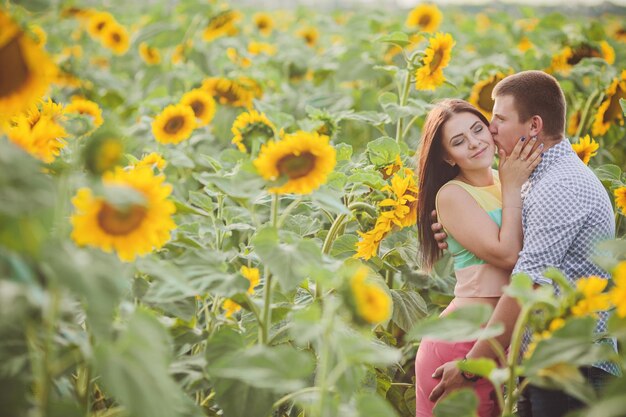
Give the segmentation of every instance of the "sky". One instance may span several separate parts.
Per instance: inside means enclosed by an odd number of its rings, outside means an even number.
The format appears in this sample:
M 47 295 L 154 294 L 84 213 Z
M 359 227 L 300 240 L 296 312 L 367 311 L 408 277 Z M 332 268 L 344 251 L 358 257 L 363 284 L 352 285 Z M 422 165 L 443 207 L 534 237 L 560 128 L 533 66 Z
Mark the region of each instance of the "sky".
M 534 5 L 566 5 L 570 6 L 573 4 L 578 4 L 587 6 L 601 4 L 606 0 L 499 0 L 503 3 L 512 3 Z M 431 0 L 432 2 L 443 5 L 446 4 L 482 4 L 491 3 L 492 0 Z M 395 0 L 396 4 L 401 7 L 411 7 L 424 1 L 421 0 Z M 626 0 L 611 0 L 611 2 L 617 5 L 622 5 L 626 6 Z

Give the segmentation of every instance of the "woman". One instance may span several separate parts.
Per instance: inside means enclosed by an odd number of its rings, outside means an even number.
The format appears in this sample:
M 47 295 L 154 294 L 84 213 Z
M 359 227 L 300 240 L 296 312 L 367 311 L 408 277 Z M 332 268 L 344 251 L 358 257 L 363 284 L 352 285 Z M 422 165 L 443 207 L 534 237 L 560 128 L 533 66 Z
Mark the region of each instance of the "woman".
M 456 99 L 448 99 L 439 103 L 428 114 L 423 130 L 418 166 L 419 191 L 418 200 L 418 227 L 423 265 L 429 269 L 438 260 L 441 254 L 430 228 L 431 222 L 430 213 L 436 208 L 440 222 L 448 235 L 448 247 L 454 258 L 454 266 L 457 283 L 454 290 L 455 297 L 441 315 L 445 315 L 457 308 L 475 303 L 485 303 L 494 307 L 502 293 L 502 288 L 509 283 L 509 277 L 522 246 L 521 203 L 521 188 L 541 159 L 541 145 L 533 152 L 534 139 L 524 147 L 523 142 L 519 143 L 507 159 L 501 152 L 499 170 L 495 171 L 491 168 L 496 149 L 486 118 L 468 102 Z M 427 398 L 439 381 L 431 377 L 433 372 L 444 363 L 464 357 L 475 342 L 450 343 L 424 338 L 421 343 L 415 360 L 416 380 L 416 417 L 432 416 L 434 404 Z M 473 383 L 480 402 L 478 412 L 481 417 L 493 416 L 499 412 L 492 385 L 484 378 Z

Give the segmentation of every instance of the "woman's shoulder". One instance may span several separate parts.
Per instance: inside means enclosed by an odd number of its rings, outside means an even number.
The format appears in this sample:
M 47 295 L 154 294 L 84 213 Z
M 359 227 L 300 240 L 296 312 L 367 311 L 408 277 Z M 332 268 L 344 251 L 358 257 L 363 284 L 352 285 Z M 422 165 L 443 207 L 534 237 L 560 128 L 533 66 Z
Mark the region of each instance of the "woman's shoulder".
M 439 189 L 437 193 L 436 200 L 440 203 L 453 202 L 470 197 L 471 197 L 467 184 L 461 181 L 457 180 L 451 180 L 446 183 Z

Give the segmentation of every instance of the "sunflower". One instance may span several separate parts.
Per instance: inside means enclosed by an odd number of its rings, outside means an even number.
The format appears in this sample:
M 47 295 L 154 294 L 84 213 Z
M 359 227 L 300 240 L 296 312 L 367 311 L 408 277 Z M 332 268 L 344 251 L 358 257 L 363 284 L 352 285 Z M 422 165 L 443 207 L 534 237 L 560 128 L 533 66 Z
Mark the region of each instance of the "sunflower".
M 260 175 L 267 180 L 273 181 L 285 179 L 285 183 L 277 187 L 269 188 L 271 193 L 285 193 L 308 194 L 326 182 L 328 176 L 334 169 L 336 162 L 336 151 L 329 143 L 329 137 L 314 133 L 299 131 L 293 134 L 289 134 L 279 141 L 271 141 L 262 145 L 259 155 L 253 162 Z
M 586 43 L 582 43 L 576 46 L 565 46 L 560 53 L 554 56 L 552 62 L 551 69 L 562 73 L 566 75 L 570 72 L 571 68 L 576 65 L 582 60 L 586 58 L 601 58 L 611 65 L 615 62 L 615 53 L 612 47 L 606 41 L 602 41 L 598 46 Z
M 264 113 L 260 113 L 255 110 L 249 110 L 251 111 L 242 113 L 237 117 L 233 123 L 231 130 L 234 136 L 232 142 L 242 152 L 247 152 L 249 147 L 251 148 L 261 142 L 265 142 L 266 140 L 274 137 L 276 128 L 272 122 L 266 117 Z
M 196 126 L 194 110 L 189 106 L 184 104 L 168 105 L 159 115 L 157 115 L 152 123 L 152 131 L 157 141 L 163 144 L 177 144 L 184 140 L 188 139 Z
M 616 206 L 620 209 L 623 214 L 626 215 L 626 187 L 622 186 L 614 190 L 614 194 Z
M 480 110 L 480 111 L 488 120 L 491 119 L 494 102 L 492 98 L 492 92 L 496 84 L 502 80 L 506 75 L 501 72 L 498 72 L 476 83 L 473 87 L 468 101 L 473 105 Z
M 367 282 L 368 270 L 366 267 L 360 267 L 350 280 L 350 285 L 354 302 L 358 316 L 363 320 L 369 323 L 375 324 L 387 321 L 391 317 L 392 311 L 392 300 L 388 293 L 379 286 L 375 284 Z
M 246 68 L 250 66 L 251 62 L 249 58 L 239 55 L 239 54 L 235 48 L 229 47 L 226 51 L 227 57 L 228 57 L 230 61 L 239 66 L 242 68 Z
M 95 12 L 90 15 L 87 26 L 87 30 L 90 35 L 95 39 L 100 39 L 105 30 L 109 25 L 116 24 L 116 20 L 110 13 L 106 12 Z
M 258 31 L 262 35 L 266 37 L 270 36 L 273 30 L 274 26 L 274 21 L 269 13 L 261 12 L 254 14 L 252 18 L 255 25 Z
M 439 27 L 443 18 L 443 15 L 437 6 L 433 4 L 421 4 L 414 8 L 409 14 L 406 20 L 405 25 L 410 28 L 419 28 L 421 31 L 429 33 L 434 33 Z
M 517 45 L 517 47 L 521 52 L 525 52 L 530 49 L 534 46 L 530 40 L 526 36 L 522 36 L 519 41 Z
M 56 76 L 58 70 L 44 50 L 40 47 L 15 24 L 6 13 L 0 10 L 0 61 L 2 65 L 0 69 L 0 129 L 3 122 L 10 120 L 14 116 L 26 111 L 36 104 L 46 92 Z
M 177 227 L 171 216 L 175 213 L 175 204 L 167 199 L 173 188 L 164 182 L 166 178 L 162 175 L 155 176 L 150 167 L 140 167 L 127 170 L 117 167 L 114 172 L 106 172 L 103 177 L 103 184 L 106 191 L 105 195 L 123 195 L 127 200 L 122 204 L 117 197 L 115 202 L 93 194 L 89 188 L 81 188 L 72 200 L 76 211 L 71 218 L 73 229 L 70 237 L 79 245 L 86 245 L 98 247 L 107 252 L 114 250 L 122 261 L 132 261 L 138 256 L 144 255 L 162 247 L 170 238 L 170 233 Z
M 615 285 L 609 293 L 612 302 L 616 308 L 616 314 L 621 318 L 626 317 L 626 261 L 622 261 L 614 268 L 612 276 Z
M 147 166 L 151 168 L 155 168 L 159 171 L 163 170 L 167 164 L 164 158 L 159 154 L 155 152 L 143 155 L 141 160 L 137 161 L 137 163 L 133 166 L 139 167 L 143 166 Z
M 271 56 L 275 55 L 277 50 L 275 46 L 269 43 L 252 41 L 248 45 L 248 52 L 252 55 L 258 55 L 262 53 L 266 55 Z
M 601 41 L 600 44 L 600 49 L 602 58 L 610 65 L 613 65 L 615 61 L 615 52 L 612 46 L 606 41 Z
M 433 90 L 444 83 L 445 79 L 443 74 L 443 70 L 449 63 L 451 56 L 451 50 L 455 42 L 450 34 L 437 33 L 434 37 L 431 38 L 423 59 L 422 66 L 415 72 L 416 81 L 415 85 L 417 90 Z
M 259 284 L 260 280 L 260 274 L 259 269 L 255 268 L 250 268 L 245 266 L 241 266 L 240 273 L 249 281 L 248 294 L 253 294 L 255 287 Z
M 392 227 L 391 218 L 381 216 L 377 220 L 375 226 L 372 230 L 366 232 L 356 231 L 362 239 L 356 244 L 356 254 L 352 257 L 368 260 L 372 257 L 376 256 L 380 243 L 387 235 L 391 231 Z
M 390 45 L 388 49 L 383 57 L 384 62 L 388 64 L 393 64 L 393 58 L 402 52 L 403 48 L 402 48 L 397 45 Z M 417 32 L 409 36 L 409 43 L 404 49 L 408 52 L 410 52 L 417 48 L 419 44 L 424 38 L 421 33 Z
M 212 96 L 218 100 L 220 104 L 226 104 L 235 107 L 251 107 L 254 96 L 252 92 L 248 89 L 247 89 L 239 82 L 225 78 L 217 77 L 211 77 L 204 80 L 201 89 L 205 90 Z
M 232 300 L 231 299 L 227 299 L 223 302 L 222 307 L 225 311 L 225 317 L 228 318 L 230 317 L 237 312 L 241 310 L 241 306 Z
M 316 45 L 319 38 L 319 32 L 316 27 L 311 26 L 307 26 L 297 31 L 297 35 L 304 40 L 309 47 L 313 47 Z
M 414 225 L 417 219 L 417 199 L 418 191 L 412 171 L 406 167 L 402 173 L 396 173 L 391 180 L 391 184 L 382 188 L 382 191 L 386 191 L 390 193 L 390 197 L 380 202 L 378 206 L 388 210 L 381 213 L 381 217 L 387 218 L 394 224 L 402 228 Z
M 571 70 L 572 66 L 569 62 L 573 54 L 572 50 L 568 45 L 559 52 L 552 57 L 551 64 L 547 71 L 548 73 L 556 72 L 560 72 L 566 74 Z
M 171 56 L 171 60 L 173 64 L 177 64 L 182 62 L 185 58 L 187 51 L 191 49 L 193 45 L 193 41 L 190 39 L 183 44 L 180 44 L 175 47 L 173 52 Z
M 400 155 L 397 155 L 395 161 L 380 170 L 379 170 L 382 174 L 383 175 L 383 179 L 387 180 L 389 178 L 397 172 L 402 168 L 403 168 L 403 163 L 400 157 Z
M 596 155 L 599 145 L 593 138 L 592 140 L 588 134 L 584 137 L 579 139 L 578 143 L 572 145 L 573 150 L 574 150 L 585 165 L 588 165 L 590 158 Z
M 613 34 L 613 38 L 619 42 L 626 43 L 626 27 L 623 27 L 619 26 L 614 30 Z
M 45 45 L 47 41 L 47 34 L 40 25 L 32 25 L 29 29 L 32 34 L 34 35 L 34 39 L 35 43 L 38 47 L 43 48 Z
M 619 104 L 620 99 L 626 99 L 626 69 L 622 73 L 621 78 L 614 79 L 606 91 L 605 95 L 606 99 L 600 105 L 596 114 L 592 128 L 592 132 L 594 136 L 600 136 L 605 134 L 613 124 L 623 125 L 624 121 L 623 112 L 620 103 Z
M 14 143 L 36 158 L 46 163 L 52 163 L 67 143 L 64 139 L 69 136 L 61 124 L 64 119 L 62 106 L 54 103 L 50 100 L 47 102 L 43 103 L 41 110 L 36 106 L 32 106 L 30 110 L 14 117 L 11 121 L 7 129 L 6 133 L 9 139 Z
M 121 140 L 114 135 L 107 133 L 103 133 L 91 138 L 90 138 L 85 149 L 85 164 L 88 171 L 97 176 L 99 176 L 108 171 L 112 170 L 121 164 L 124 153 L 124 146 Z
M 209 21 L 203 33 L 203 40 L 210 42 L 220 37 L 227 36 L 232 36 L 237 34 L 238 30 L 234 24 L 241 19 L 241 15 L 239 12 L 231 10 L 226 10 L 212 17 Z
M 610 304 L 610 294 L 603 292 L 608 283 L 607 279 L 595 276 L 589 276 L 591 277 L 582 278 L 577 281 L 576 286 L 577 292 L 583 297 L 571 309 L 573 316 L 578 317 L 590 315 L 593 315 L 597 312 L 607 310 Z
M 105 27 L 102 33 L 101 38 L 103 45 L 113 51 L 117 55 L 122 55 L 126 53 L 129 47 L 129 36 L 127 30 L 122 25 L 116 24 L 110 24 Z
M 102 125 L 103 121 L 102 115 L 102 111 L 98 104 L 92 101 L 82 98 L 78 98 L 74 97 L 70 104 L 65 107 L 65 113 L 86 115 L 92 117 L 94 129 Z
M 191 107 L 194 113 L 196 120 L 196 126 L 199 127 L 207 125 L 213 120 L 216 110 L 216 102 L 210 94 L 204 90 L 197 88 L 199 89 L 194 89 L 184 94 L 180 101 L 181 104 Z
M 568 117 L 567 128 L 567 133 L 569 136 L 573 136 L 577 133 L 580 123 L 581 115 L 581 111 L 579 110 L 575 110 L 577 111 L 572 112 L 569 118 Z
M 161 63 L 161 55 L 158 49 L 149 46 L 146 42 L 142 42 L 139 46 L 139 53 L 141 58 L 149 65 L 155 65 Z

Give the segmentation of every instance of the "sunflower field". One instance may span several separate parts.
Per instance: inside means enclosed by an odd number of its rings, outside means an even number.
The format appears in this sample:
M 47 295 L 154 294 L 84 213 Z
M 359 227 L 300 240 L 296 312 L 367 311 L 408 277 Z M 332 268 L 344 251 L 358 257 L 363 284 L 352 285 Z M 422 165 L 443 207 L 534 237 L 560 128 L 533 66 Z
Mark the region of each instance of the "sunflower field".
M 411 9 L 267 10 L 215 0 L 196 1 L 106 2 L 4 0 L 0 4 L 0 417 L 44 416 L 141 417 L 211 416 L 250 417 L 415 416 L 414 357 L 421 338 L 428 335 L 451 341 L 493 338 L 502 330 L 482 331 L 490 309 L 471 307 L 440 320 L 436 317 L 453 297 L 454 275 L 449 254 L 428 272 L 418 262 L 415 156 L 425 115 L 438 98 L 466 98 L 490 118 L 492 88 L 506 75 L 529 69 L 544 70 L 558 78 L 568 101 L 567 135 L 577 153 L 602 181 L 614 204 L 617 240 L 602 243 L 604 255 L 593 260 L 613 274 L 609 282 L 588 276 L 572 289 L 557 269 L 545 272 L 562 288 L 558 297 L 549 289 L 534 290 L 526 276 L 516 277 L 506 291 L 520 300 L 522 311 L 509 353 L 500 347 L 501 363 L 489 360 L 466 361 L 465 368 L 507 388 L 498 394 L 503 415 L 515 416 L 516 379 L 562 389 L 589 404 L 583 415 L 621 416 L 626 408 L 626 378 L 618 377 L 599 396 L 581 379 L 576 367 L 610 359 L 626 371 L 626 349 L 618 354 L 600 343 L 591 347 L 596 310 L 610 309 L 610 336 L 626 343 L 626 170 L 626 10 L 610 6 L 576 13 L 508 6 L 442 8 L 425 2 Z M 478 402 L 473 391 L 460 390 L 437 403 L 436 416 L 473 416 Z M 529 323 L 536 335 L 531 349 L 518 364 L 516 355 L 523 325 Z

